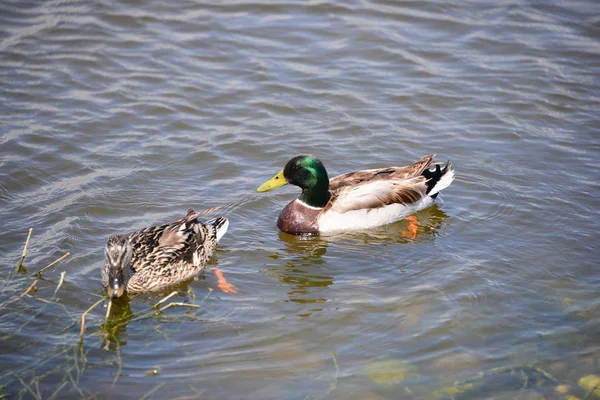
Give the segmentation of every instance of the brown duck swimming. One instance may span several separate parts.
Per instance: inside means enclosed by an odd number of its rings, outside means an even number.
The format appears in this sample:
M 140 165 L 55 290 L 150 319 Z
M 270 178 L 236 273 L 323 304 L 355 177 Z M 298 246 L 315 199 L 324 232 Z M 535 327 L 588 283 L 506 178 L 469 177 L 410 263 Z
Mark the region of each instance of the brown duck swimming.
M 226 218 L 220 217 L 205 225 L 199 219 L 200 213 L 196 213 L 193 209 L 189 209 L 185 217 L 164 225 L 149 227 L 127 234 L 111 236 L 108 240 L 105 251 L 106 258 L 102 271 L 102 281 L 109 297 L 116 298 L 126 293 L 131 295 L 156 291 L 188 279 L 202 271 L 215 250 L 218 242 L 227 231 L 229 222 Z M 218 274 L 220 281 L 223 276 Z

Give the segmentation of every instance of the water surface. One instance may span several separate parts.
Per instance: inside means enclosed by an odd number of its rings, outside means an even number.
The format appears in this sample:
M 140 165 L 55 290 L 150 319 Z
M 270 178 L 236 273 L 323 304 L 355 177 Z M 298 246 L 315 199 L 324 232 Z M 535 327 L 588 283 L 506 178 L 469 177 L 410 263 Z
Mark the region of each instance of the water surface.
M 0 219 L 2 223 L 0 301 L 0 394 L 13 398 L 394 399 L 441 399 L 449 386 L 501 367 L 516 372 L 538 367 L 556 380 L 535 388 L 510 381 L 461 394 L 456 398 L 566 398 L 555 386 L 566 384 L 570 395 L 586 396 L 576 384 L 581 377 L 600 373 L 600 301 L 598 297 L 600 253 L 598 245 L 600 138 L 600 6 L 596 1 L 552 2 L 514 1 L 445 2 L 375 1 L 246 2 L 12 1 L 0 3 Z M 294 186 L 259 195 L 253 191 L 297 153 L 313 153 L 323 160 L 331 176 L 360 169 L 407 164 L 430 152 L 456 165 L 457 179 L 434 206 L 418 213 L 419 227 L 416 239 L 406 238 L 407 221 L 367 231 L 306 239 L 279 233 L 274 223 L 281 208 L 299 193 Z M 106 325 L 101 305 L 89 313 L 83 343 L 79 345 L 79 318 L 102 294 L 99 272 L 107 236 L 181 217 L 190 206 L 200 210 L 221 205 L 231 224 L 208 271 L 180 287 L 172 300 L 200 307 L 172 307 L 154 316 L 148 308 L 170 292 L 138 298 L 115 307 Z M 217 290 L 216 266 L 239 289 L 236 295 Z M 70 257 L 45 271 L 30 294 L 20 297 L 36 278 L 33 273 L 70 251 Z M 34 228 L 23 272 L 14 273 L 29 228 Z

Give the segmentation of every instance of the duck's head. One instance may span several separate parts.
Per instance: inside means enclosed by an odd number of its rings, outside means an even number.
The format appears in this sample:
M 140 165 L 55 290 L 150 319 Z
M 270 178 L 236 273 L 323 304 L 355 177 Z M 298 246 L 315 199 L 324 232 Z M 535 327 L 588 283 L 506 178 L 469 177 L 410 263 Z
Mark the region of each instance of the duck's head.
M 285 185 L 290 184 L 300 187 L 303 191 L 300 200 L 314 207 L 324 207 L 329 199 L 329 179 L 325 168 L 319 159 L 311 155 L 298 155 L 289 160 L 283 169 L 274 177 L 257 188 L 257 192 L 265 192 Z
M 122 296 L 125 292 L 125 283 L 124 281 L 125 269 L 129 267 L 133 254 L 133 248 L 126 236 L 120 235 L 110 236 L 105 249 L 106 258 L 104 268 L 104 285 L 106 288 L 108 297 L 114 299 Z

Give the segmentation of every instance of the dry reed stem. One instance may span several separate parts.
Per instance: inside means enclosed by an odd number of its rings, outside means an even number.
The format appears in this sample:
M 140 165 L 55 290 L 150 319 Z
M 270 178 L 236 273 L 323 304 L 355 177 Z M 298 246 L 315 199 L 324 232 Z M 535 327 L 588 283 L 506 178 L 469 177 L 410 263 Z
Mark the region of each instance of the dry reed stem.
M 32 232 L 32 228 L 30 228 L 29 231 L 25 244 L 23 251 L 22 256 L 16 267 L 16 271 L 19 271 L 21 268 L 25 257 L 27 253 L 28 246 Z
M 71 373 L 71 370 L 68 370 L 67 374 L 69 378 L 70 381 L 75 389 L 79 392 L 80 396 L 80 398 L 84 398 L 86 397 L 84 393 L 78 385 L 78 381 L 77 383 Z
M 174 296 L 179 292 L 177 291 L 173 291 L 168 295 L 152 306 L 152 308 L 154 308 L 158 309 L 160 305 L 161 304 L 165 302 L 167 300 Z
M 82 367 L 85 367 L 87 362 L 87 357 L 86 359 L 83 343 L 82 336 L 80 336 L 78 347 L 80 359 L 82 363 Z
M 49 400 L 56 398 L 56 397 L 58 394 L 68 383 L 65 379 L 60 386 L 59 384 L 59 386 L 49 398 Z
M 62 273 L 61 271 L 60 279 L 56 289 L 55 289 L 53 297 L 56 296 L 57 293 L 60 288 L 64 282 L 64 278 L 66 273 L 64 270 Z
M 51 301 L 41 298 L 34 298 L 42 302 L 49 304 L 57 304 L 57 302 L 55 301 Z
M 32 234 L 32 228 L 30 228 L 28 234 L 25 245 L 23 250 L 22 257 L 25 257 L 27 253 L 27 250 L 30 238 Z
M 79 345 L 77 349 L 74 345 L 73 348 L 73 367 L 68 370 L 70 371 L 73 369 L 75 369 L 77 373 L 77 376 L 80 377 L 81 375 L 81 371 L 79 367 L 78 358 L 78 356 L 82 357 L 81 356 L 78 352 L 79 348 L 84 347 L 80 345 Z
M 37 279 L 32 282 L 32 283 L 23 294 L 20 295 L 20 297 L 24 297 L 26 295 L 31 291 L 34 290 L 38 290 L 35 287 L 35 286 L 38 281 Z
M 106 313 L 105 318 L 107 320 L 109 318 L 112 305 L 112 299 L 109 299 L 109 303 L 108 304 Z
M 80 337 L 80 341 L 81 343 L 83 339 L 83 335 L 85 331 L 85 318 L 87 314 L 99 304 L 106 299 L 102 298 L 96 302 L 81 315 L 81 320 Z
M 35 399 L 41 400 L 41 396 L 40 396 L 34 392 L 32 388 L 24 382 L 21 378 L 17 376 L 17 378 L 26 390 L 30 392 Z
M 203 307 L 198 305 L 185 303 L 177 302 L 171 302 L 162 309 L 163 311 L 173 306 L 179 306 L 195 308 L 203 308 Z
M 200 304 L 201 306 L 213 292 L 213 288 L 208 288 L 208 292 L 201 301 Z
M 165 297 L 155 304 L 137 313 L 139 315 L 121 322 L 123 318 L 117 318 L 111 325 L 113 329 L 117 329 L 132 322 L 141 320 L 150 317 L 157 315 L 159 311 L 160 312 L 175 305 L 198 308 L 207 312 L 210 311 L 201 305 L 190 304 L 184 303 L 173 303 L 161 309 L 157 309 L 159 305 L 173 296 L 179 292 L 175 291 Z M 203 299 L 200 304 L 204 303 L 205 300 L 213 293 L 213 289 L 209 287 L 209 292 Z M 235 328 L 237 332 L 237 328 L 233 327 Z
M 141 396 L 140 400 L 144 400 L 148 398 L 163 387 L 165 384 L 165 382 L 162 382 L 156 386 L 142 397 Z
M 117 327 L 122 326 L 128 323 L 140 320 L 157 315 L 158 313 L 163 311 L 173 306 L 181 306 L 197 308 L 201 309 L 207 312 L 209 311 L 206 308 L 199 305 L 183 303 L 176 302 L 172 302 L 160 310 L 156 311 L 151 311 L 131 319 L 124 324 L 118 325 L 116 325 Z M 146 310 L 149 310 L 155 307 L 151 307 Z
M 47 269 L 53 266 L 64 259 L 70 255 L 70 252 L 68 252 L 62 256 L 58 259 L 48 265 L 37 272 L 35 275 L 41 275 L 42 272 Z

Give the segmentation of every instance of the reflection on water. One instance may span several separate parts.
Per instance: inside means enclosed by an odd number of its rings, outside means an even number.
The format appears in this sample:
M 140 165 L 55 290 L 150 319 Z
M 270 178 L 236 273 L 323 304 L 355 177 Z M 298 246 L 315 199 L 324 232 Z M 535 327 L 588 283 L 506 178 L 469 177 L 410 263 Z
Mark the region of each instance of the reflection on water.
M 434 203 L 432 206 L 425 209 L 412 216 L 410 221 L 406 219 L 394 223 L 363 231 L 351 231 L 322 236 L 323 239 L 334 245 L 348 248 L 350 250 L 354 249 L 358 251 L 369 251 L 369 249 L 377 249 L 376 245 L 407 244 L 415 241 L 419 242 L 424 241 L 431 240 L 441 233 L 444 222 L 449 216 Z M 411 228 L 414 220 L 416 230 L 413 236 Z
M 284 252 L 290 255 L 294 255 L 307 260 L 313 260 L 318 263 L 322 258 L 322 256 L 326 253 L 327 243 L 322 236 L 313 236 L 293 235 L 280 231 L 278 233 L 280 242 L 284 244 Z
M 130 302 L 126 299 L 112 301 L 109 317 L 104 322 L 101 327 L 102 349 L 114 351 L 127 344 L 127 336 L 126 332 L 128 323 L 135 317 L 135 314 L 131 311 Z
M 417 222 L 415 238 L 407 234 L 409 223 L 407 220 L 365 231 L 343 232 L 319 236 L 311 236 L 293 235 L 279 231 L 279 240 L 284 246 L 281 250 L 268 256 L 274 260 L 284 259 L 286 264 L 278 263 L 274 266 L 269 266 L 269 274 L 291 288 L 287 291 L 289 301 L 305 304 L 327 302 L 324 289 L 334 284 L 334 276 L 327 274 L 328 268 L 324 259 L 330 246 L 353 253 L 370 252 L 377 252 L 377 245 L 407 245 L 414 241 L 432 240 L 439 232 L 448 217 L 436 204 L 414 215 Z M 323 311 L 319 308 L 312 308 L 312 312 Z M 311 313 L 302 313 L 301 316 L 309 316 Z M 415 318 L 413 313 L 411 318 Z
M 381 0 L 289 2 L 141 2 L 72 0 L 22 1 L 0 1 L 0 155 L 0 339 L 0 398 L 153 398 L 430 399 L 437 389 L 463 390 L 466 397 L 566 399 L 567 394 L 585 399 L 579 381 L 595 381 L 600 367 L 597 235 L 600 95 L 597 1 L 399 2 Z M 304 238 L 279 233 L 274 223 L 283 206 L 299 194 L 291 186 L 271 195 L 256 195 L 256 187 L 295 154 L 312 153 L 324 160 L 332 176 L 349 171 L 405 164 L 434 151 L 457 167 L 457 178 L 433 206 L 416 214 L 416 221 L 404 221 L 370 230 Z M 79 341 L 81 315 L 103 295 L 99 276 L 107 236 L 177 218 L 183 208 L 205 209 L 223 205 L 208 218 L 223 214 L 231 221 L 213 262 L 238 289 L 237 294 L 219 292 L 212 269 L 176 288 L 177 295 L 152 309 L 169 291 L 115 305 L 107 322 L 101 306 L 88 313 L 82 345 Z M 518 375 L 536 380 L 535 367 L 551 373 L 558 385 L 539 379 L 544 388 L 519 388 Z M 34 230 L 22 273 L 14 273 L 29 227 Z M 504 371 L 493 381 L 470 379 L 485 371 Z M 69 251 L 71 255 L 39 276 L 31 275 Z M 470 384 L 493 392 L 469 391 Z M 563 384 L 572 388 L 564 393 L 554 389 Z
M 150 318 L 162 319 L 173 321 L 179 318 L 183 321 L 190 321 L 197 320 L 206 310 L 202 305 L 205 299 L 214 292 L 212 288 L 202 299 L 197 299 L 195 293 L 189 286 L 192 282 L 204 279 L 204 271 L 199 275 L 168 287 L 158 292 L 143 294 L 131 297 L 125 296 L 112 301 L 110 305 L 110 312 L 100 328 L 101 332 L 102 348 L 106 350 L 118 350 L 122 347 L 127 345 L 127 328 L 129 323 L 144 320 Z M 189 307 L 194 308 L 194 312 L 174 317 L 164 314 L 163 311 L 173 306 L 178 307 Z M 146 306 L 141 310 L 133 312 L 131 306 L 133 301 L 137 307 Z
M 269 274 L 290 288 L 287 293 L 289 301 L 305 304 L 324 302 L 328 300 L 323 296 L 324 291 L 320 289 L 333 285 L 334 277 L 325 274 L 323 256 L 326 254 L 328 243 L 317 236 L 296 236 L 279 231 L 279 238 L 284 247 L 282 251 L 268 257 L 275 259 L 285 258 L 287 263 L 269 267 Z M 322 311 L 317 306 L 311 310 L 315 312 Z M 311 313 L 304 313 L 300 316 L 309 316 Z

